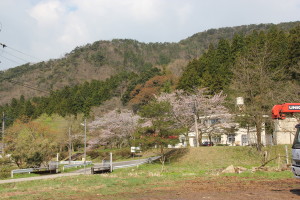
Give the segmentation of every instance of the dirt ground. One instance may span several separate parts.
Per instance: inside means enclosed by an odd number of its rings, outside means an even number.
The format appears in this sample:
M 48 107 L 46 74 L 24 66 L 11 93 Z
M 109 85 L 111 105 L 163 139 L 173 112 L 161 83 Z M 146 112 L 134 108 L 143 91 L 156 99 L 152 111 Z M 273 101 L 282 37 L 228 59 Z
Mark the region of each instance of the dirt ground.
M 122 199 L 145 200 L 185 200 L 216 199 L 229 200 L 233 199 L 238 200 L 246 200 L 250 199 L 257 200 L 267 200 L 300 199 L 300 180 L 294 179 L 275 180 L 242 178 L 236 177 L 217 177 L 212 179 L 203 178 L 199 178 L 192 180 L 185 181 L 174 184 L 169 184 L 173 186 L 167 186 L 145 190 L 131 191 L 113 197 L 103 198 L 106 199 Z

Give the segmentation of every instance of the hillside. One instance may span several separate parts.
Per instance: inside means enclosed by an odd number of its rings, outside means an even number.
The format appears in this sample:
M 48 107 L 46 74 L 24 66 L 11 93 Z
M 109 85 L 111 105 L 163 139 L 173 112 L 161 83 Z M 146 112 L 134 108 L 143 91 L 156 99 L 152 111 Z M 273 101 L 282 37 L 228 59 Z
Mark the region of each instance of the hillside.
M 123 71 L 130 71 L 139 73 L 147 69 L 155 67 L 160 68 L 164 66 L 176 76 L 179 77 L 189 61 L 200 56 L 208 47 L 211 43 L 216 44 L 221 38 L 230 39 L 236 34 L 246 34 L 250 33 L 254 30 L 266 30 L 273 26 L 273 24 L 262 24 L 258 25 L 249 25 L 216 29 L 211 29 L 194 35 L 177 43 L 143 43 L 135 40 L 121 39 L 115 39 L 111 41 L 99 41 L 76 48 L 62 58 L 34 64 L 27 64 L 4 71 L 0 71 L 0 105 L 7 103 L 13 98 L 19 98 L 20 94 L 26 97 L 41 96 L 48 93 L 42 92 L 60 89 L 66 86 L 73 86 L 85 81 L 98 80 L 104 80 Z M 279 29 L 286 30 L 300 24 L 300 22 L 291 22 L 276 25 Z M 36 87 L 41 91 L 29 89 L 23 86 L 25 84 Z

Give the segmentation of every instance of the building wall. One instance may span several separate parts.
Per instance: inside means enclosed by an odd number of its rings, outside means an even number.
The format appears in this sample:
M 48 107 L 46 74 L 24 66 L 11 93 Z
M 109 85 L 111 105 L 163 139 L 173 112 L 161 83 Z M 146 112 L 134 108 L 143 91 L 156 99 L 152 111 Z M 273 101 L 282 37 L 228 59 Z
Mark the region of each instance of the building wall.
M 223 134 L 218 138 L 212 138 L 212 142 L 216 144 L 227 144 L 231 146 L 243 146 L 252 145 L 256 144 L 257 138 L 256 133 L 256 129 L 252 127 L 253 128 L 246 129 L 248 128 L 239 128 L 235 133 L 233 136 L 235 140 L 231 140 L 230 136 Z M 272 142 L 272 135 L 265 134 L 265 130 L 263 125 L 262 135 L 261 138 L 263 146 L 264 145 L 270 145 Z M 195 132 L 191 132 L 188 134 L 189 138 L 189 146 L 194 147 L 196 146 L 196 136 Z M 180 143 L 175 146 L 177 147 L 186 147 L 188 143 L 186 143 L 183 135 L 179 137 Z M 202 142 L 209 141 L 209 137 L 206 134 L 202 135 Z

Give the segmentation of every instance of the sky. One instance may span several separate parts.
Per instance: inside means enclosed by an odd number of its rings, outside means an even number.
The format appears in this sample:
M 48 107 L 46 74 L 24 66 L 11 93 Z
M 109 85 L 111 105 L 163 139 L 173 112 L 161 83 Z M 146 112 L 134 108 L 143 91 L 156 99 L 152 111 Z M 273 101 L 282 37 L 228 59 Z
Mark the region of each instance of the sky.
M 0 70 L 5 70 L 28 62 L 33 63 L 60 58 L 77 47 L 101 40 L 124 39 L 134 39 L 144 43 L 155 42 L 177 42 L 199 32 L 214 28 L 228 27 L 253 24 L 290 22 L 300 20 L 300 0 L 0 0 Z

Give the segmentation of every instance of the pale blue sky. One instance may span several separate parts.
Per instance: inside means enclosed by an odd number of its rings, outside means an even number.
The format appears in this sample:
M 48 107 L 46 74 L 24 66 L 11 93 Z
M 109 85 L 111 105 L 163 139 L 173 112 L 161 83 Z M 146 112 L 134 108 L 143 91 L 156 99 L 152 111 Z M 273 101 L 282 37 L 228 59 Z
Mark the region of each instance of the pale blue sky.
M 0 22 L 2 26 L 0 34 L 0 43 L 5 44 L 10 48 L 0 48 L 0 70 L 2 70 L 28 62 L 36 62 L 59 58 L 76 47 L 100 40 L 110 40 L 116 38 L 125 39 L 134 39 L 143 42 L 177 42 L 194 34 L 208 29 L 251 24 L 288 22 L 300 20 L 300 0 L 0 0 Z

